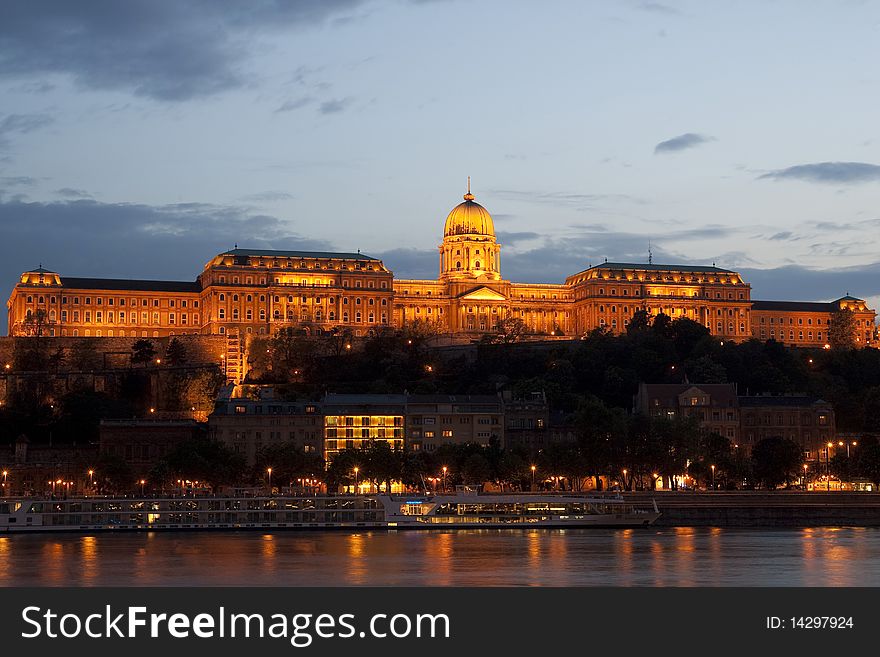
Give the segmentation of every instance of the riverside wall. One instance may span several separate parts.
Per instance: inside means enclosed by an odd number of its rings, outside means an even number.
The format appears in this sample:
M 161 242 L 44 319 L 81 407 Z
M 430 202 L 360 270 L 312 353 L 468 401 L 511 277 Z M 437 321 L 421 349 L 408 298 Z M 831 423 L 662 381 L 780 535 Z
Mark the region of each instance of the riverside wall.
M 820 492 L 799 493 L 795 492 L 707 492 L 695 493 L 658 491 L 654 493 L 627 493 L 625 497 L 638 501 L 655 501 L 662 514 L 654 525 L 661 527 L 690 526 L 723 527 L 808 527 L 839 526 L 880 527 L 880 493 Z

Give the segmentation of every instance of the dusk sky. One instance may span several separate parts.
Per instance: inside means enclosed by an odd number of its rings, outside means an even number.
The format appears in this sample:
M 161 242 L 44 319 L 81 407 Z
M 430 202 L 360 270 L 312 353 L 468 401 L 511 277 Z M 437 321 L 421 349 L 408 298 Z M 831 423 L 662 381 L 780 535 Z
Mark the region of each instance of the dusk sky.
M 523 282 L 554 282 L 604 260 L 647 263 L 649 241 L 655 263 L 715 264 L 743 272 L 755 299 L 828 300 L 850 293 L 880 305 L 880 3 L 843 0 L 835 2 L 448 1 L 268 0 L 8 0 L 0 5 L 0 285 L 5 301 L 21 272 L 39 265 L 69 276 L 194 280 L 211 256 L 234 247 L 356 251 L 382 258 L 397 277 L 436 277 L 443 221 L 471 178 L 474 195 L 494 216 L 504 278 Z

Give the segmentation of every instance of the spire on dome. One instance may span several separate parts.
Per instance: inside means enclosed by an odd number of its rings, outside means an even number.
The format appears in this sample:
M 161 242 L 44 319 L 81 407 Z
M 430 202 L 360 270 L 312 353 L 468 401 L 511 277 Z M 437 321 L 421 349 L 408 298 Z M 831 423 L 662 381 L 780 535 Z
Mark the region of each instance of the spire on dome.
M 467 179 L 467 192 L 463 197 L 465 201 L 473 201 L 475 198 L 473 194 L 471 193 L 470 184 L 470 176 L 468 176 Z

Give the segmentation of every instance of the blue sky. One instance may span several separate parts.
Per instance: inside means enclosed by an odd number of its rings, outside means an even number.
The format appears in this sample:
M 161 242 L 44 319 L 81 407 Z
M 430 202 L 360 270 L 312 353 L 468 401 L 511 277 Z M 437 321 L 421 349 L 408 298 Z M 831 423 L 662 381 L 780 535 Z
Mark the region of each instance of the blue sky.
M 644 262 L 651 242 L 655 262 L 713 263 L 744 272 L 756 298 L 825 300 L 851 292 L 880 306 L 880 132 L 875 116 L 880 100 L 880 4 L 864 2 L 594 2 L 342 0 L 301 1 L 37 0 L 0 4 L 0 289 L 6 297 L 19 273 L 40 263 L 64 275 L 193 279 L 213 254 L 232 247 L 360 250 L 383 259 L 398 277 L 434 277 L 444 216 L 460 200 L 469 174 L 477 199 L 493 214 L 502 248 L 502 274 L 515 281 L 555 281 L 603 260 Z

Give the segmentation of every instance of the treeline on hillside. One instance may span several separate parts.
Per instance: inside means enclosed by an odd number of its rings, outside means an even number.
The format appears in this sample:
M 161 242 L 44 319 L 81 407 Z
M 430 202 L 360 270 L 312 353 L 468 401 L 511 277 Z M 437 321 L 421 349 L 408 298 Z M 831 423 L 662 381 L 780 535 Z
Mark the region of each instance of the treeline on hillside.
M 502 386 L 521 394 L 544 390 L 554 410 L 573 414 L 584 400 L 592 396 L 610 409 L 631 410 L 638 383 L 736 383 L 739 394 L 771 394 L 802 393 L 834 403 L 839 431 L 880 432 L 880 351 L 873 348 L 853 349 L 851 335 L 832 323 L 832 349 L 789 348 L 778 342 L 751 340 L 737 343 L 715 339 L 702 324 L 686 319 L 673 319 L 661 314 L 652 319 L 639 310 L 623 335 L 615 336 L 604 330 L 595 330 L 582 339 L 537 344 L 521 340 L 523 334 L 508 324 L 504 333 L 489 335 L 476 346 L 476 358 L 431 348 L 432 326 L 415 321 L 401 329 L 377 329 L 356 345 L 350 333 L 342 330 L 323 336 L 310 336 L 295 329 L 282 329 L 274 337 L 253 342 L 250 382 L 277 383 L 289 395 L 316 400 L 328 390 L 334 392 L 495 394 Z M 852 313 L 840 313 L 839 324 L 846 325 Z
M 177 339 L 170 340 L 164 350 L 159 351 L 151 340 L 143 339 L 134 340 L 125 360 L 131 367 L 105 369 L 105 357 L 96 350 L 93 340 L 89 338 L 72 339 L 68 349 L 53 349 L 49 338 L 32 337 L 16 340 L 12 362 L 4 369 L 13 385 L 9 386 L 5 402 L 0 407 L 0 441 L 9 444 L 22 434 L 37 443 L 87 443 L 97 441 L 100 420 L 110 418 L 161 417 L 164 412 L 193 417 L 195 411 L 210 412 L 223 378 L 218 366 L 190 364 L 185 345 Z

